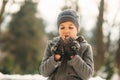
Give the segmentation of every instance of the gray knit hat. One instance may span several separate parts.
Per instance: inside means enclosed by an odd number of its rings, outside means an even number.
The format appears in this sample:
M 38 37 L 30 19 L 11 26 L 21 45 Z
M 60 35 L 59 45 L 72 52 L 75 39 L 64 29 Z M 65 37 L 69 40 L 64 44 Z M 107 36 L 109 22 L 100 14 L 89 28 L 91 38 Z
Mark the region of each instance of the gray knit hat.
M 57 22 L 57 24 L 58 28 L 60 24 L 67 21 L 72 21 L 75 25 L 78 30 L 79 28 L 79 17 L 75 11 L 70 9 L 66 9 L 68 10 L 65 10 L 58 15 Z

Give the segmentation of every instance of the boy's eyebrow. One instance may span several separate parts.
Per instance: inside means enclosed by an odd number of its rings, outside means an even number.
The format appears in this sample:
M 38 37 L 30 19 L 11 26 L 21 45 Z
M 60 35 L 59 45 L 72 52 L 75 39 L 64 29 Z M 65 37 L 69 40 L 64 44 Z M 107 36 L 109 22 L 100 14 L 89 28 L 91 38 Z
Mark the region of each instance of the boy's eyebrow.
M 65 26 L 62 24 L 60 24 L 60 26 Z
M 70 24 L 70 26 L 74 24 L 70 23 L 69 26 Z

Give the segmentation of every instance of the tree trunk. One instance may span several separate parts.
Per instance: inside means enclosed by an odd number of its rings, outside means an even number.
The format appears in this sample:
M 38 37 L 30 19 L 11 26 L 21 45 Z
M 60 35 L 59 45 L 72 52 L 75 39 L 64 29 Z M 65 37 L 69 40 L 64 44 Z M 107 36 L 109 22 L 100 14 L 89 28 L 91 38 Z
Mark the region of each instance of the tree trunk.
M 96 70 L 101 69 L 99 68 L 103 65 L 104 61 L 104 52 L 105 54 L 104 48 L 103 35 L 102 25 L 104 20 L 103 20 L 104 6 L 104 0 L 101 0 L 100 5 L 98 19 L 97 24 L 97 28 L 96 33 L 97 31 L 96 35 L 97 34 L 96 38 L 97 42 L 96 40 L 97 44 L 97 54 L 95 60 L 95 62 L 96 66 L 95 64 Z
M 120 76 L 120 37 L 118 43 L 118 48 L 116 54 L 116 59 L 115 57 L 116 61 L 116 65 Z
M 1 38 L 2 34 L 1 29 L 1 24 L 3 21 L 3 14 L 5 10 L 6 2 L 7 4 L 8 0 L 2 0 L 2 5 L 0 11 L 0 44 L 1 42 Z

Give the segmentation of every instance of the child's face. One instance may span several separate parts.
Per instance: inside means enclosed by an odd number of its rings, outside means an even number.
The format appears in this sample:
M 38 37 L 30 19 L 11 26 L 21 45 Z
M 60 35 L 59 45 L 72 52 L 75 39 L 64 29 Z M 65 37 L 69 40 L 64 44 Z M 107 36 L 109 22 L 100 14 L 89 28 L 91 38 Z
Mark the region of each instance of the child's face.
M 59 25 L 59 34 L 61 38 L 65 41 L 67 38 L 71 37 L 72 38 L 76 38 L 77 36 L 77 28 L 76 27 L 72 22 L 68 21 L 66 22 L 64 22 Z

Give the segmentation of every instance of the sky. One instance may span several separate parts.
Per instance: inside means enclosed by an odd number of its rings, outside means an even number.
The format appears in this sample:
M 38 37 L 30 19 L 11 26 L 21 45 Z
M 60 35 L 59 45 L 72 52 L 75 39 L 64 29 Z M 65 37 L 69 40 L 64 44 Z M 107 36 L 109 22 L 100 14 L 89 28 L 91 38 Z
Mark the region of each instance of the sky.
M 47 29 L 47 32 L 55 30 L 55 25 L 57 17 L 57 16 L 61 10 L 59 9 L 64 5 L 64 1 L 62 0 L 57 0 L 59 1 L 53 0 L 40 0 L 38 7 L 38 8 L 40 11 L 42 17 L 43 15 L 43 19 L 45 20 L 47 26 L 46 31 Z

